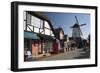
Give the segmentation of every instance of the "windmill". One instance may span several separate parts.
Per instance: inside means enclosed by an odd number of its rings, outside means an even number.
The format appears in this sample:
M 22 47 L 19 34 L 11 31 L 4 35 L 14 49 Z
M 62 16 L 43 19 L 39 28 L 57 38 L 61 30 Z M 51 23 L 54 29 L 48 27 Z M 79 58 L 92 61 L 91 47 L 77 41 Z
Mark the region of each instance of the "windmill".
M 72 38 L 81 38 L 82 34 L 83 35 L 80 27 L 85 25 L 87 24 L 79 24 L 79 22 L 76 16 L 75 15 L 76 23 L 72 26 L 70 27 L 73 29 L 72 32 Z

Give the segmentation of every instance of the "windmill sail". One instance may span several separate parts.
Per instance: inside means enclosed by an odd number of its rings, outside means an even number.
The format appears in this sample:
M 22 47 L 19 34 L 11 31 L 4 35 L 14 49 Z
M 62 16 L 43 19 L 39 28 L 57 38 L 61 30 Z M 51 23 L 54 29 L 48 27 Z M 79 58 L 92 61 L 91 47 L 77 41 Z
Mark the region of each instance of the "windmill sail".
M 82 24 L 79 26 L 83 26 L 87 24 Z
M 77 17 L 75 15 L 76 23 L 79 24 Z
M 80 25 L 78 20 L 77 17 L 78 16 L 75 16 L 76 22 L 73 26 L 70 27 L 73 28 L 72 35 L 72 37 L 77 38 L 81 37 L 83 35 L 80 27 L 85 25 L 87 24 L 82 24 Z
M 81 29 L 79 28 L 80 35 L 83 35 Z

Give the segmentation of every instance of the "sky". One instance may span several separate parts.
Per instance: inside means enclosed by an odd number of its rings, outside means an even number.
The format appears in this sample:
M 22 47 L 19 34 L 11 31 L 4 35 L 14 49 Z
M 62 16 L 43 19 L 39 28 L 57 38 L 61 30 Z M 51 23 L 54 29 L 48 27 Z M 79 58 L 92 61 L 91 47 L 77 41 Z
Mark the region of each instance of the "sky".
M 72 28 L 69 27 L 73 26 L 76 22 L 75 16 L 77 16 L 78 21 L 81 26 L 81 24 L 85 24 L 87 25 L 83 26 L 80 27 L 83 35 L 83 36 L 81 37 L 86 39 L 90 33 L 90 14 L 76 13 L 65 13 L 51 12 L 43 12 L 42 14 L 45 16 L 47 16 L 49 20 L 50 20 L 52 24 L 54 29 L 60 27 L 62 27 L 64 31 L 64 34 L 69 36 L 70 38 L 72 35 Z

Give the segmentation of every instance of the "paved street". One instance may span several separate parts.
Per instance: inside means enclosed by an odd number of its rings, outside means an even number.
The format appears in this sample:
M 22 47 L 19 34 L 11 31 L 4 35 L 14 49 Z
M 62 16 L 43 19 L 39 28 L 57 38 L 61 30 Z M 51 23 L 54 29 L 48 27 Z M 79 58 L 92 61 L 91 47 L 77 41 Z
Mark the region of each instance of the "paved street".
M 45 61 L 52 60 L 62 60 L 75 59 L 80 59 L 89 58 L 90 57 L 89 53 L 90 52 L 82 49 L 75 49 L 77 50 L 69 51 L 64 53 L 60 53 L 55 55 L 51 55 L 51 56 L 38 59 L 38 61 L 44 61 L 47 60 Z
M 43 56 L 36 58 L 31 58 L 27 60 L 29 61 L 44 61 L 57 60 L 64 60 L 77 59 L 83 59 L 90 58 L 90 50 L 88 49 L 74 49 L 76 50 L 65 52 L 66 53 L 53 54 L 49 56 Z

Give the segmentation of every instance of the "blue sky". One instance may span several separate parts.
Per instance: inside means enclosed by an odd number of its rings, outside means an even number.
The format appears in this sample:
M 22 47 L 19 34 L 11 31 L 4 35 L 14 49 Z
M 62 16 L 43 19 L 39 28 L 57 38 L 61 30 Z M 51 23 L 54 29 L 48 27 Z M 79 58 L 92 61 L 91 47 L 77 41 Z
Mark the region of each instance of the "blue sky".
M 81 32 L 82 30 L 83 36 L 81 37 L 86 38 L 87 38 L 87 37 L 90 33 L 90 14 L 74 13 L 65 13 L 51 12 L 43 12 L 42 14 L 48 17 L 52 24 L 54 28 L 62 27 L 64 31 L 64 33 L 68 35 L 70 38 L 72 35 L 72 29 L 70 27 L 74 25 L 76 21 L 75 17 L 76 15 L 80 24 L 84 24 L 85 22 L 86 25 L 81 27 Z

